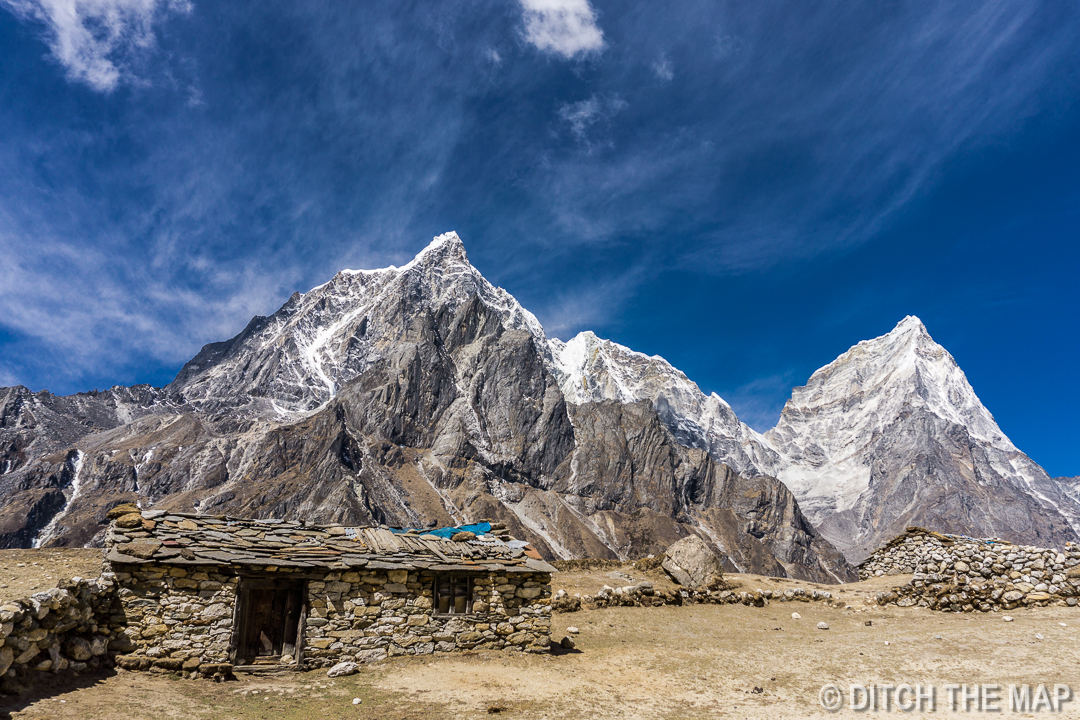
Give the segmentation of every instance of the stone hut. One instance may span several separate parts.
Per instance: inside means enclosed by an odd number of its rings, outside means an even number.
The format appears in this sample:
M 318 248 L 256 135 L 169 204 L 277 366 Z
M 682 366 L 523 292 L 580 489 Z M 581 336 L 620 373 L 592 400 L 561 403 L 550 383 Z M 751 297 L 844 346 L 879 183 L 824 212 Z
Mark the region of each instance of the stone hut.
M 483 524 L 450 539 L 422 531 L 311 525 L 277 520 L 247 520 L 135 509 L 114 519 L 106 539 L 106 572 L 115 580 L 126 623 L 129 652 L 116 658 L 120 667 L 218 675 L 237 670 L 328 667 L 342 661 L 369 662 L 396 655 L 415 655 L 475 648 L 509 648 L 529 652 L 547 652 L 550 642 L 552 568 L 529 546 Z

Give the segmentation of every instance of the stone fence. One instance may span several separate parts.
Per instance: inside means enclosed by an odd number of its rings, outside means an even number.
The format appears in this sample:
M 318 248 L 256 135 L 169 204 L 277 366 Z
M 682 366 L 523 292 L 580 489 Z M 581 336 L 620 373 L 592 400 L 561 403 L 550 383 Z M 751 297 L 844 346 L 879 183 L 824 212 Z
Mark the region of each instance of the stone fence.
M 984 540 L 938 533 L 912 526 L 905 533 L 878 550 L 858 567 L 861 579 L 891 575 L 912 574 L 912 579 L 906 584 L 878 594 L 877 601 L 880 605 L 916 606 L 956 612 L 1007 610 L 1022 606 L 1042 606 L 1051 604 L 1076 605 L 1080 596 L 1080 547 L 1069 542 L 1063 551 L 1029 546 L 1018 546 L 998 539 Z
M 718 604 L 740 604 L 755 607 L 764 607 L 772 601 L 785 602 L 820 602 L 836 607 L 845 607 L 845 601 L 834 597 L 831 592 L 814 589 L 787 588 L 783 592 L 757 589 L 749 591 L 728 590 L 724 582 L 715 582 L 710 585 L 691 589 L 657 590 L 650 581 L 643 581 L 632 585 L 615 588 L 605 585 L 594 595 L 571 595 L 560 589 L 550 600 L 555 612 L 564 613 L 613 607 L 630 606 L 651 607 L 667 605 Z
M 115 583 L 109 580 L 72 578 L 61 582 L 59 586 L 24 599 L 6 602 L 0 606 L 0 689 L 4 693 L 18 692 L 35 684 L 47 674 L 76 674 L 83 671 L 112 665 L 112 653 L 133 649 L 123 633 L 126 623 L 117 599 Z

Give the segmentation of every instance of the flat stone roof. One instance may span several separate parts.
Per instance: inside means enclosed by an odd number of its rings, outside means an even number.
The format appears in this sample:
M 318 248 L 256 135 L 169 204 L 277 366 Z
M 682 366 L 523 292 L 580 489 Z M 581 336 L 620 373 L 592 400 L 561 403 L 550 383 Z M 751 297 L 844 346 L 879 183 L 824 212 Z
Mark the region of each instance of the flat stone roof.
M 538 557 L 532 547 L 520 541 L 504 541 L 492 533 L 457 542 L 416 530 L 392 532 L 386 527 L 353 527 L 338 525 L 318 525 L 270 519 L 254 520 L 150 510 L 124 513 L 114 518 L 106 538 L 106 562 L 131 565 L 151 564 L 186 566 L 232 566 L 257 568 L 264 573 L 276 570 L 421 569 L 440 571 L 554 573 L 558 570 Z

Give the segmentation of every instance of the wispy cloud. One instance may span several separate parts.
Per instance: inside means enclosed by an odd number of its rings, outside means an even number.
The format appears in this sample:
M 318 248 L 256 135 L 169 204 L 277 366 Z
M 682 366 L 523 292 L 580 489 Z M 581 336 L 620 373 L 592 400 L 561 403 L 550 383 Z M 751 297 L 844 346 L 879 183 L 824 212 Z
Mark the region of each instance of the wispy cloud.
M 571 103 L 562 104 L 557 111 L 560 119 L 570 130 L 579 143 L 592 147 L 595 144 L 590 142 L 589 134 L 591 129 L 600 123 L 604 123 L 628 107 L 628 103 L 616 95 L 610 96 L 593 95 L 587 99 Z
M 597 24 L 596 14 L 587 0 L 520 0 L 524 15 L 524 35 L 526 40 L 540 50 L 554 53 L 568 59 L 600 51 L 604 46 L 603 34 Z
M 582 331 L 595 329 L 621 313 L 622 307 L 630 300 L 648 272 L 647 266 L 639 264 L 616 276 L 604 279 L 594 280 L 587 285 L 560 289 L 543 305 L 534 309 L 548 336 L 567 340 Z
M 791 371 L 760 378 L 730 390 L 718 393 L 732 406 L 740 420 L 759 432 L 765 432 L 776 425 L 784 405 L 790 397 L 793 387 L 807 379 L 796 379 Z
M 44 24 L 47 43 L 54 57 L 65 69 L 71 80 L 84 83 L 101 92 L 113 91 L 123 80 L 134 78 L 129 62 L 133 57 L 151 50 L 155 43 L 154 24 L 170 13 L 188 13 L 192 7 L 188 0 L 0 0 L 1 4 L 21 18 Z
M 658 79 L 665 82 L 671 81 L 674 77 L 674 67 L 671 59 L 662 53 L 651 65 L 653 72 Z

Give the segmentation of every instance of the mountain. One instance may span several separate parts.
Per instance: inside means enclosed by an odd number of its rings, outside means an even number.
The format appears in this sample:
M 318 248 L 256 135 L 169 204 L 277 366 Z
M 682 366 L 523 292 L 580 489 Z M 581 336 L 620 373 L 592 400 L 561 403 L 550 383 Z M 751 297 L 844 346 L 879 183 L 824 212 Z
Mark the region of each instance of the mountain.
M 658 356 L 648 356 L 607 340 L 600 339 L 591 332 L 583 332 L 565 343 L 555 339 L 550 340 L 557 378 L 564 396 L 574 404 L 612 400 L 625 403 L 647 400 L 653 404 L 664 423 L 683 446 L 706 449 L 715 460 L 746 476 L 761 475 L 778 468 L 781 462 L 777 453 L 766 444 L 760 435 L 739 420 L 730 406 L 714 392 L 707 396 L 681 372 Z
M 1004 435 L 949 352 L 933 341 L 920 319 L 908 316 L 884 336 L 859 343 L 813 374 L 806 386 L 794 389 L 777 425 L 764 438 L 782 459 L 775 473 L 795 493 L 801 507 L 817 528 L 852 560 L 859 560 L 912 524 L 981 537 L 996 536 L 1045 547 L 1062 547 L 1065 541 L 1076 541 L 1080 524 L 1080 506 L 1066 484 L 1054 480 Z
M 1076 477 L 1063 477 L 1055 478 L 1055 481 L 1070 498 L 1080 504 L 1080 476 Z
M 778 457 L 715 396 L 707 397 L 669 364 L 584 335 L 567 342 L 549 341 L 539 323 L 506 292 L 489 284 L 470 263 L 460 240 L 453 232 L 439 237 L 403 268 L 341 272 L 328 283 L 293 297 L 270 317 L 256 317 L 233 339 L 205 346 L 166 388 L 122 388 L 61 398 L 20 388 L 4 389 L 0 409 L 0 545 L 101 543 L 106 509 L 124 500 L 167 510 L 412 527 L 489 518 L 505 521 L 516 536 L 529 538 L 547 557 L 634 557 L 657 552 L 678 538 L 697 532 L 726 556 L 728 568 L 830 582 L 854 577 L 843 557 L 817 533 L 783 483 L 756 468 Z

